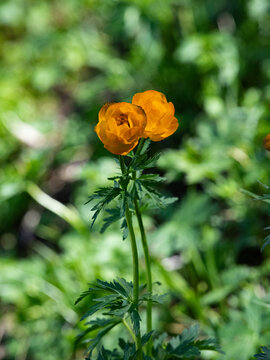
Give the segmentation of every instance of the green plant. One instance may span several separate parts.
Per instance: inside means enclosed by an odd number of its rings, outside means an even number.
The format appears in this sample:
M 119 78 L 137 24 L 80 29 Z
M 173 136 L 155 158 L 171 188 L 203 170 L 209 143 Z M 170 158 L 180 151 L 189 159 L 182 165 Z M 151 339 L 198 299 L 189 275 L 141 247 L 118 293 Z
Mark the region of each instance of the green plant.
M 152 328 L 152 304 L 161 304 L 164 300 L 164 296 L 153 294 L 152 287 L 151 262 L 141 212 L 141 208 L 156 208 L 165 207 L 174 202 L 176 198 L 166 198 L 157 190 L 158 186 L 164 179 L 155 173 L 144 173 L 145 170 L 153 167 L 159 155 L 148 156 L 150 140 L 141 139 L 135 153 L 131 152 L 125 157 L 119 155 L 119 165 L 122 173 L 109 179 L 113 181 L 113 186 L 99 189 L 89 197 L 89 201 L 97 201 L 92 209 L 94 213 L 92 219 L 92 226 L 96 220 L 101 210 L 115 202 L 114 206 L 106 210 L 109 216 L 105 218 L 101 230 L 103 231 L 116 221 L 120 220 L 123 233 L 123 240 L 130 236 L 133 262 L 133 283 L 121 278 L 109 282 L 98 280 L 78 298 L 77 303 L 89 296 L 91 300 L 87 311 L 80 320 L 84 320 L 99 312 L 103 314 L 102 318 L 96 318 L 87 322 L 85 330 L 77 337 L 77 345 L 84 340 L 87 344 L 87 359 L 93 359 L 95 349 L 97 348 L 96 359 L 161 359 L 194 358 L 200 355 L 200 350 L 220 350 L 214 340 L 198 340 L 199 330 L 196 326 L 186 330 L 180 335 L 170 339 L 167 334 L 158 335 Z M 100 344 L 102 338 L 118 325 L 125 326 L 131 338 L 132 342 L 119 339 L 120 354 L 117 350 L 105 350 Z M 140 230 L 142 243 L 144 251 L 147 276 L 147 286 L 139 286 L 139 266 L 136 240 L 132 220 L 132 214 L 136 215 Z M 141 321 L 140 310 L 146 301 L 146 312 L 147 318 L 146 333 L 141 336 Z

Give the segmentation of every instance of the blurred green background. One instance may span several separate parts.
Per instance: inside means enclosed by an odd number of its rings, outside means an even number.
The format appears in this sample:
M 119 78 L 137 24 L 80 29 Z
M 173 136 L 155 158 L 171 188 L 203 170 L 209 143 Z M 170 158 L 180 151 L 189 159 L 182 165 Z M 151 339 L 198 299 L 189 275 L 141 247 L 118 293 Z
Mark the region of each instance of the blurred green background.
M 176 133 L 164 141 L 152 144 L 152 152 L 162 151 L 157 170 L 168 178 L 163 190 L 180 200 L 166 211 L 144 214 L 152 254 L 154 279 L 162 282 L 159 292 L 170 292 L 169 305 L 155 311 L 155 327 L 173 334 L 198 321 L 204 333 L 219 339 L 225 355 L 207 354 L 209 359 L 239 360 L 252 359 L 260 345 L 270 344 L 270 249 L 260 253 L 260 248 L 267 233 L 263 228 L 268 225 L 269 207 L 248 197 L 241 188 L 260 194 L 264 191 L 257 179 L 269 185 L 269 156 L 262 146 L 263 137 L 269 132 L 270 66 L 270 0 L 225 1 L 175 0 L 62 0 L 0 0 L 0 246 L 0 359 L 37 360 L 82 359 L 82 350 L 73 351 L 73 341 L 80 328 L 79 319 L 86 304 L 74 307 L 75 298 L 97 277 L 107 280 L 119 275 L 131 279 L 131 262 L 128 241 L 122 242 L 118 226 L 114 226 L 103 235 L 99 235 L 100 220 L 90 232 L 90 206 L 83 204 L 98 186 L 107 184 L 106 178 L 118 171 L 113 155 L 105 150 L 94 132 L 98 110 L 106 101 L 131 101 L 133 93 L 151 89 L 161 91 L 174 103 L 180 126 Z M 116 340 L 112 334 L 107 338 L 108 346 Z

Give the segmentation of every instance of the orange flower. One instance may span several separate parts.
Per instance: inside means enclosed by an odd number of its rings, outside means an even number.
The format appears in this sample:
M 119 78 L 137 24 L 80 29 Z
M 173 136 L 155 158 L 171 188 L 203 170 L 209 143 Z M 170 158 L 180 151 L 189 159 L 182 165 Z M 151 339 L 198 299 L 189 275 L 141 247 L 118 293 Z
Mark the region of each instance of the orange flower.
M 175 132 L 178 127 L 178 120 L 174 117 L 175 111 L 174 105 L 170 102 L 168 103 L 166 98 L 164 94 L 154 90 L 149 90 L 144 92 L 135 94 L 132 100 L 132 104 L 139 105 L 145 111 L 147 118 L 147 124 L 144 132 L 143 137 L 147 138 L 148 137 L 153 141 L 158 141 L 162 140 L 171 135 Z
M 119 155 L 126 155 L 137 145 L 138 141 L 142 136 L 144 132 L 146 124 L 146 116 L 142 108 L 139 106 L 124 102 L 118 103 L 106 103 L 99 112 L 99 121 L 95 129 L 98 136 L 103 143 L 105 148 L 114 154 Z
M 264 148 L 269 151 L 270 151 L 270 134 L 268 134 L 264 139 Z

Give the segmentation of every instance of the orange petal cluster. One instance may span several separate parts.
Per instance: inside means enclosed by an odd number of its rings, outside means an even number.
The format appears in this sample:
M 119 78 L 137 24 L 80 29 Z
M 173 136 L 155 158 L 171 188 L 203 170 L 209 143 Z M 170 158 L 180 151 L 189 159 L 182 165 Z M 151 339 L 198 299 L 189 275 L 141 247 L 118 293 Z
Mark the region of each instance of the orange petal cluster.
M 121 155 L 126 155 L 138 144 L 138 140 L 142 137 L 149 138 L 153 141 L 159 141 L 164 139 L 173 134 L 178 127 L 178 120 L 174 117 L 175 111 L 174 106 L 171 102 L 167 102 L 165 95 L 155 90 L 149 90 L 144 92 L 135 94 L 132 100 L 132 104 L 124 102 L 116 103 L 108 103 L 103 106 L 99 113 L 99 121 L 95 129 L 98 136 L 103 143 L 105 148 L 114 154 Z
M 118 103 L 106 103 L 101 109 L 99 113 L 99 121 L 95 129 L 98 136 L 104 145 L 105 148 L 114 154 L 119 155 L 127 155 L 138 143 L 138 141 L 142 136 L 144 132 L 147 120 L 144 111 L 138 106 L 124 102 Z
M 178 126 L 178 120 L 174 117 L 175 111 L 174 105 L 170 102 L 168 102 L 164 94 L 160 92 L 153 90 L 149 90 L 144 92 L 135 94 L 133 97 L 132 102 L 133 104 L 141 106 L 145 112 L 147 117 L 147 124 L 144 133 L 143 137 L 148 138 L 148 137 L 153 141 L 160 141 L 166 138 L 171 135 L 177 130 Z

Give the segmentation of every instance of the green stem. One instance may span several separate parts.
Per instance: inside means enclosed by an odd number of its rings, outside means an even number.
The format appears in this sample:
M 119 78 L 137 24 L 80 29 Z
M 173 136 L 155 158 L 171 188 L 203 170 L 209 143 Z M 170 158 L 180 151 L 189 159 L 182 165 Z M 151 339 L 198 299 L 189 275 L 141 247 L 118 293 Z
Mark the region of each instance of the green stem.
M 147 275 L 147 288 L 149 293 L 152 294 L 152 281 L 151 266 L 151 262 L 146 236 L 142 219 L 140 210 L 139 208 L 137 199 L 134 199 L 134 203 L 136 215 L 137 217 L 141 235 L 141 239 L 145 258 L 146 271 Z M 148 299 L 147 306 L 147 332 L 153 331 L 152 330 L 152 301 Z M 150 339 L 147 345 L 147 355 L 151 357 L 151 350 L 152 344 Z
M 135 343 L 136 343 L 136 337 L 127 321 L 125 320 L 127 319 L 123 318 L 122 321 L 124 325 L 127 329 Z
M 133 299 L 135 306 L 138 312 L 139 296 L 139 267 L 138 254 L 136 240 L 133 226 L 132 221 L 132 219 L 128 203 L 127 201 L 125 214 L 130 236 L 133 260 Z M 136 348 L 138 351 L 138 360 L 142 360 L 142 355 L 141 338 L 140 331 L 138 331 L 138 333 L 136 337 Z M 122 156 L 119 157 L 120 161 L 120 165 L 122 173 L 124 174 L 126 170 L 124 160 Z
M 149 293 L 152 294 L 152 284 L 151 263 L 151 259 L 149 254 L 149 250 L 146 236 L 144 227 L 140 210 L 138 202 L 138 201 L 135 197 L 134 201 L 134 205 L 137 218 L 140 230 L 142 244 L 144 253 L 146 269 L 147 279 L 147 288 Z M 147 332 L 153 331 L 152 330 L 152 301 L 148 299 L 147 306 Z M 146 139 L 142 138 L 139 144 L 136 152 L 136 156 L 140 154 L 141 151 L 144 144 L 145 140 Z M 151 339 L 147 344 L 147 355 L 151 357 L 151 352 L 152 344 Z M 136 172 L 134 172 L 133 175 L 133 179 L 135 182 L 136 178 Z

